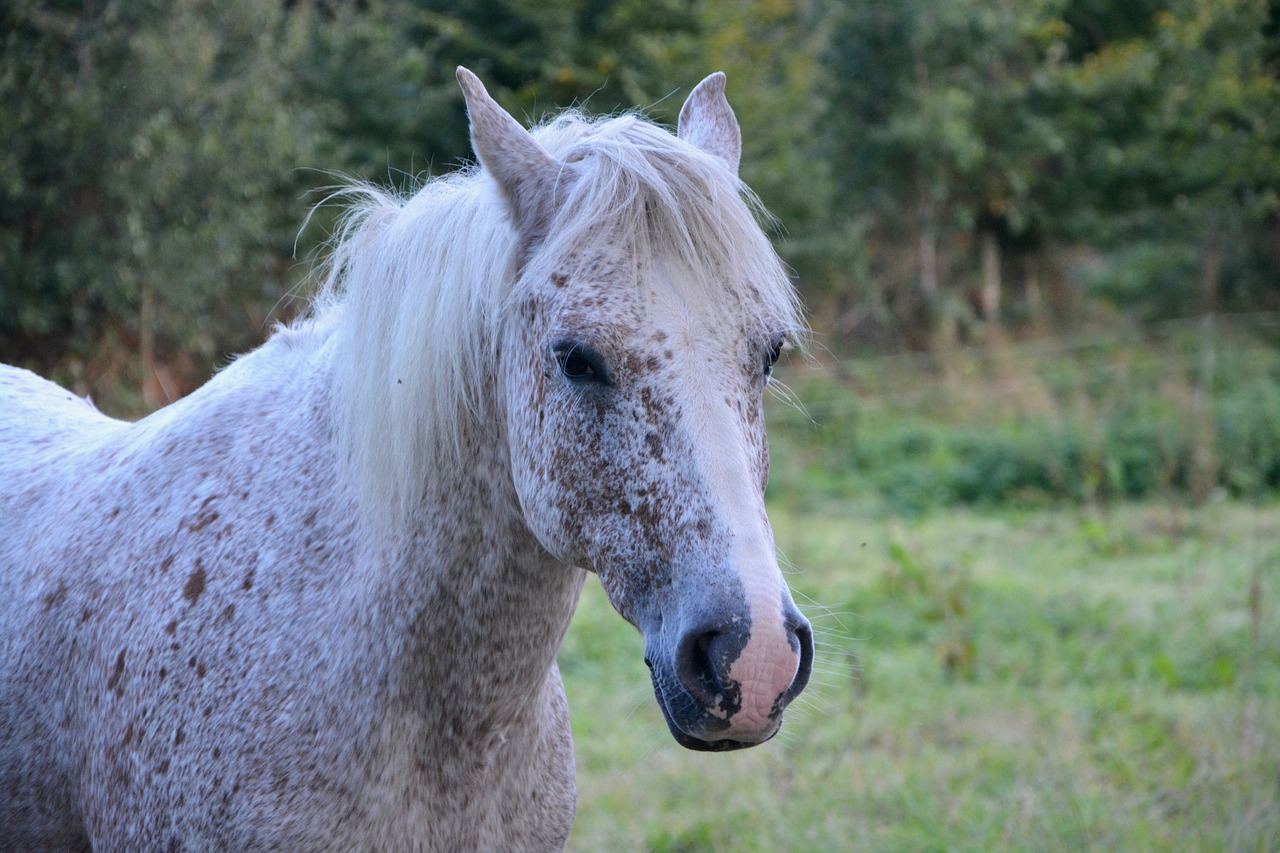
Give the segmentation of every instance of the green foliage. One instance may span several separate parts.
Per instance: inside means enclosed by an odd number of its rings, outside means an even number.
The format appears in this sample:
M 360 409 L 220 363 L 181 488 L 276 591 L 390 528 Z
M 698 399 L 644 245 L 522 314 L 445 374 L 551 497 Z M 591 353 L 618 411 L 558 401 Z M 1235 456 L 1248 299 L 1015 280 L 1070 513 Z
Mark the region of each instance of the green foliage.
M 1232 494 L 1254 498 L 1280 490 L 1280 407 L 1280 384 L 1265 379 L 1253 378 L 1239 386 L 1231 396 L 1217 403 L 1215 408 L 1219 453 L 1224 485 Z
M 1202 502 L 1215 492 L 1256 500 L 1280 493 L 1280 358 L 1270 344 L 1223 322 L 1220 327 L 1170 328 L 1164 338 L 1147 342 L 1102 341 L 1091 345 L 1032 347 L 999 355 L 971 354 L 963 379 L 951 381 L 920 366 L 873 360 L 841 366 L 857 376 L 840 383 L 813 379 L 796 382 L 795 393 L 806 411 L 779 406 L 771 410 L 775 466 L 770 495 L 814 507 L 826 499 L 875 496 L 889 512 L 912 515 L 951 505 L 1035 505 L 1058 501 L 1090 504 L 1177 496 Z
M 4 52 L 0 64 L 0 150 L 5 151 L 0 207 L 0 356 L 52 370 L 69 354 L 83 360 L 104 358 L 104 348 L 148 346 L 154 335 L 161 347 L 209 363 L 231 345 L 240 348 L 253 340 L 263 319 L 262 303 L 280 296 L 272 281 L 290 250 L 298 211 L 286 211 L 298 189 L 290 170 L 310 158 L 284 83 L 281 54 L 288 54 L 282 13 L 259 3 L 172 2 L 97 6 L 46 4 L 5 5 Z
M 1280 94 L 1277 8 L 1265 0 L 957 2 L 849 3 L 832 0 L 553 0 L 372 0 L 256 4 L 246 0 L 77 4 L 63 0 L 5 1 L 0 11 L 0 358 L 53 373 L 116 411 L 147 409 L 163 400 L 148 382 L 168 376 L 165 397 L 191 389 L 220 359 L 259 340 L 306 276 L 294 258 L 312 254 L 336 214 L 322 211 L 295 241 L 308 204 L 343 175 L 404 185 L 470 158 L 466 119 L 453 74 L 458 63 L 479 71 L 501 103 L 529 121 L 575 103 L 599 113 L 638 106 L 671 123 L 683 92 L 711 69 L 724 69 L 744 132 L 743 176 L 781 219 L 778 239 L 832 351 L 938 351 L 1130 318 L 1146 324 L 1203 312 L 1280 310 Z M 945 490 L 973 491 L 969 480 L 993 476 L 1013 491 L 1042 488 L 1043 475 L 1002 463 L 995 472 L 972 466 Z M 981 436 L 937 455 L 983 456 L 992 442 Z
M 698 25 L 690 5 L 677 0 L 602 2 L 570 0 L 534 4 L 517 0 L 469 0 L 463 3 L 434 0 L 383 0 L 365 5 L 338 5 L 310 15 L 310 49 L 297 71 L 311 98 L 321 105 L 335 161 L 362 177 L 380 179 L 389 171 L 445 170 L 472 158 L 465 112 L 455 79 L 456 66 L 466 65 L 485 79 L 487 87 L 508 109 L 532 122 L 561 107 L 587 103 L 594 112 L 611 112 L 656 103 L 673 85 L 667 65 Z
M 494 0 L 465 3 L 410 2 L 263 4 L 242 0 L 78 4 L 45 0 L 0 5 L 0 358 L 55 375 L 117 412 L 150 408 L 200 382 L 228 353 L 249 348 L 267 332 L 269 315 L 304 278 L 294 259 L 295 245 L 306 256 L 323 237 L 316 228 L 294 240 L 306 214 L 305 194 L 339 182 L 336 172 L 377 180 L 470 159 L 467 124 L 453 69 L 464 62 L 486 76 L 493 91 L 511 109 L 535 119 L 559 106 L 588 102 L 598 112 L 657 102 L 673 85 L 669 68 L 699 24 L 693 7 L 681 1 L 600 3 L 578 0 L 539 4 Z
M 866 222 L 861 243 L 880 303 L 892 307 L 876 319 L 907 329 L 960 323 L 985 334 L 955 306 L 973 302 L 986 323 L 1043 315 L 1043 273 L 1062 264 L 1053 247 L 1083 241 L 1109 252 L 1141 240 L 1154 258 L 1164 251 L 1191 261 L 1147 275 L 1133 267 L 1124 271 L 1140 307 L 1162 319 L 1210 309 L 1253 310 L 1276 301 L 1275 223 L 1280 212 L 1280 86 L 1269 27 L 1274 30 L 1275 10 L 1263 2 L 1108 3 L 1095 0 L 1050 0 L 1017 4 L 914 0 L 897 4 L 832 4 L 832 32 L 821 77 L 830 98 L 818 138 L 839 190 L 828 211 L 829 223 Z M 1065 287 L 1049 294 L 1060 317 L 1074 309 Z M 1022 278 L 1023 288 L 1009 288 L 1008 278 Z

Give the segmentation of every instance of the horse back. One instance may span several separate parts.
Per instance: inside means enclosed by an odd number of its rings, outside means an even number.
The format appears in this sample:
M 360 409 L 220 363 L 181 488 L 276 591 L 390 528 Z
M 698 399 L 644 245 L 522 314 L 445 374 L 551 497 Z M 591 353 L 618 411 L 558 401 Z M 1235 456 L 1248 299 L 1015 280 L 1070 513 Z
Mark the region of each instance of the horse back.
M 127 429 L 129 424 L 104 416 L 89 401 L 26 370 L 0 364 L 0 630 L 10 630 L 11 622 L 5 611 L 20 599 L 22 590 L 12 588 L 19 583 L 17 575 L 33 552 L 31 534 L 62 494 L 78 488 L 77 471 L 96 446 Z
M 102 414 L 89 401 L 29 371 L 0 364 L 0 489 L 9 493 L 22 477 L 24 471 L 36 473 L 47 463 L 55 463 L 69 452 L 92 443 L 128 425 Z

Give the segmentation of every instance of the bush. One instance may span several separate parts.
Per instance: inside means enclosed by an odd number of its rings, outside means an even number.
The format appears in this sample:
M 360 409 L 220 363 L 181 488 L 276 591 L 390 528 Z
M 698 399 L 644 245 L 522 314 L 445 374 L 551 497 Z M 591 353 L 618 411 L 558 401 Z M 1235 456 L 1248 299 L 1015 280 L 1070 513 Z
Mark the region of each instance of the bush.
M 1179 496 L 1200 502 L 1218 488 L 1234 496 L 1258 499 L 1280 494 L 1280 350 L 1246 341 L 1206 339 L 1201 328 L 1163 341 L 1100 345 L 1077 352 L 1071 347 L 1015 362 L 1020 374 L 1010 376 L 1006 355 L 1000 376 L 982 375 L 983 363 L 971 364 L 959 390 L 918 364 L 892 366 L 877 374 L 885 362 L 843 368 L 862 385 L 857 393 L 837 380 L 806 381 L 795 393 L 808 406 L 811 424 L 789 410 L 775 413 L 773 437 L 776 461 L 773 494 L 807 495 L 806 500 L 830 497 L 875 496 L 895 513 L 913 515 L 948 505 L 1040 504 L 1052 501 L 1085 502 Z M 1040 389 L 1038 409 L 1007 400 L 1009 387 Z
M 1221 484 L 1236 496 L 1253 497 L 1280 492 L 1280 385 L 1272 381 L 1256 380 L 1230 396 L 1217 401 L 1215 407 Z

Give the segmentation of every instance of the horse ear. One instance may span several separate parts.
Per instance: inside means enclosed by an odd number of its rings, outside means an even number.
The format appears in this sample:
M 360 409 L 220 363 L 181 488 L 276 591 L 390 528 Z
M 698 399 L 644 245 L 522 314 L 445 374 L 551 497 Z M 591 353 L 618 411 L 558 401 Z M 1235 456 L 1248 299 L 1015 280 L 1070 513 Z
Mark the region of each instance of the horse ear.
M 464 93 L 470 124 L 472 146 L 481 166 L 495 178 L 504 193 L 521 233 L 528 234 L 542 230 L 549 215 L 556 184 L 562 172 L 562 165 L 534 140 L 529 132 L 491 97 L 478 77 L 466 68 L 458 66 L 457 79 Z
M 718 156 L 726 162 L 736 174 L 741 154 L 741 131 L 734 113 L 725 96 L 726 77 L 723 72 L 716 72 L 705 78 L 690 94 L 680 112 L 678 122 L 678 136 L 706 152 Z

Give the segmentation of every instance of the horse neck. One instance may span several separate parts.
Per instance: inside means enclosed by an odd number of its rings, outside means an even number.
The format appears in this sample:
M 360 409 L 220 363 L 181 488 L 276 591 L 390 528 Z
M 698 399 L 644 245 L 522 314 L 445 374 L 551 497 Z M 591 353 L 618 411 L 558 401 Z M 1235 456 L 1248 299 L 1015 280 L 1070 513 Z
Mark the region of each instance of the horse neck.
M 431 720 L 461 711 L 466 717 L 457 724 L 482 729 L 500 727 L 554 699 L 543 693 L 583 585 L 585 572 L 559 562 L 541 547 L 525 525 L 502 444 L 496 443 L 471 447 L 460 461 L 433 475 L 406 532 L 385 547 L 387 565 L 379 611 L 401 613 L 400 647 L 392 675 L 393 699 Z

